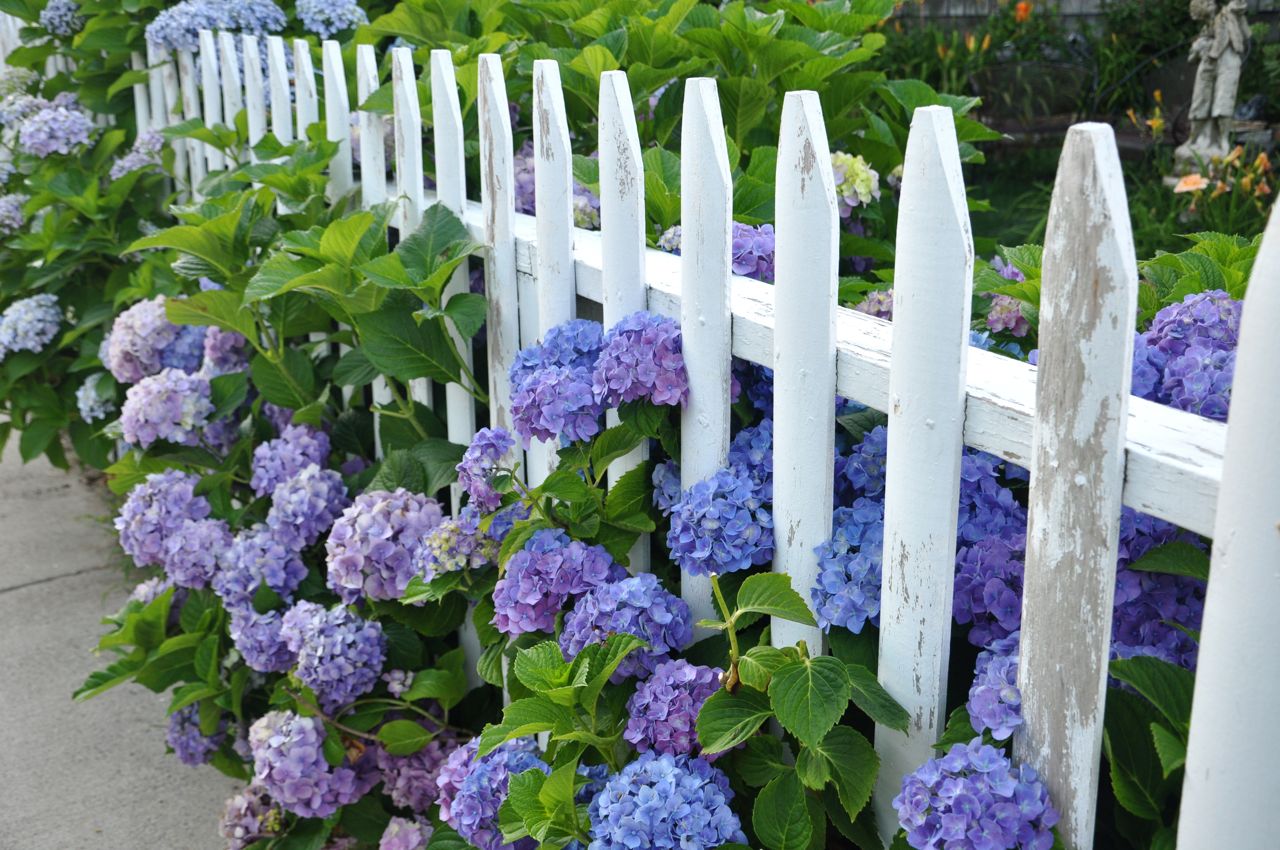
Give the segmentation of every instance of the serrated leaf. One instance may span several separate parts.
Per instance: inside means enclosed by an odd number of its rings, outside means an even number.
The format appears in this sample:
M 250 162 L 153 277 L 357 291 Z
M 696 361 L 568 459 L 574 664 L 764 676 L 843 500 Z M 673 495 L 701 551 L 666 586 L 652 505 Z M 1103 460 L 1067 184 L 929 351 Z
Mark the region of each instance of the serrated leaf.
M 1209 553 L 1200 548 L 1185 541 L 1173 541 L 1150 550 L 1136 561 L 1128 565 L 1128 569 L 1191 577 L 1208 582 L 1210 567 Z
M 792 587 L 790 577 L 780 573 L 766 573 L 750 576 L 745 580 L 738 591 L 736 607 L 738 614 L 755 613 L 773 616 L 807 625 L 816 625 L 812 612 L 799 594 Z
M 790 749 L 778 738 L 766 735 L 749 738 L 743 746 L 733 751 L 731 755 L 735 775 L 752 787 L 762 787 L 778 775 L 792 769 L 794 763 L 790 756 Z
M 1184 765 L 1186 756 L 1186 743 L 1174 733 L 1159 723 L 1152 723 L 1150 728 L 1153 736 L 1153 742 L 1163 770 L 1164 777 L 1168 778 L 1173 773 Z
M 825 737 L 818 748 L 830 764 L 833 778 L 840 800 L 850 818 L 854 820 L 869 801 L 874 788 L 879 765 L 879 759 L 874 747 L 860 734 L 848 726 L 835 726 Z
M 881 686 L 875 674 L 863 666 L 856 664 L 847 664 L 846 668 L 851 684 L 851 694 L 854 704 L 876 723 L 906 734 L 910 720 L 908 712 Z
M 743 684 L 762 692 L 767 691 L 771 679 L 774 672 L 789 661 L 782 651 L 771 646 L 756 646 L 746 652 L 739 660 L 738 674 Z
M 795 770 L 801 781 L 806 787 L 815 790 L 821 790 L 831 777 L 831 767 L 822 751 L 807 747 L 802 747 L 796 759 Z
M 772 708 L 782 726 L 808 746 L 817 746 L 844 713 L 850 698 L 851 685 L 845 663 L 829 656 L 787 662 L 774 672 L 768 691 Z
M 1156 707 L 1173 726 L 1178 731 L 1184 735 L 1188 733 L 1194 682 L 1194 674 L 1184 668 L 1156 658 L 1147 656 L 1139 656 L 1129 659 L 1112 661 L 1110 665 L 1111 676 L 1129 684 Z
M 397 756 L 411 755 L 422 749 L 433 739 L 434 735 L 414 720 L 391 720 L 382 726 L 377 733 L 378 740 L 389 754 Z
M 750 689 L 740 689 L 736 694 L 721 689 L 707 699 L 699 712 L 696 724 L 698 739 L 703 753 L 712 754 L 731 749 L 752 736 L 766 720 L 773 716 L 768 697 L 763 693 Z
M 752 823 L 758 838 L 770 850 L 803 850 L 808 847 L 812 834 L 812 825 L 801 781 L 795 772 L 789 772 L 776 777 L 762 790 L 753 807 Z

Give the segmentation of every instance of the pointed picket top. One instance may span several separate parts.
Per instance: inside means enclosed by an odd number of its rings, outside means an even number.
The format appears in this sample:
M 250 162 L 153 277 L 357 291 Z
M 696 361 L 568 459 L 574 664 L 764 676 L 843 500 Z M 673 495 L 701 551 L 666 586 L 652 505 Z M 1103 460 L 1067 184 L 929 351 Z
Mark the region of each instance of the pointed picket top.
M 545 59 L 535 60 L 533 70 L 534 99 L 533 104 L 535 187 L 537 202 L 537 237 L 538 327 L 540 335 L 544 335 L 553 327 L 573 318 L 575 314 L 575 282 L 573 265 L 572 154 L 558 62 Z
M 1280 255 L 1280 216 L 1273 211 L 1256 258 L 1244 303 L 1231 397 L 1221 489 L 1217 509 L 1210 580 L 1204 604 L 1177 840 L 1178 850 L 1218 850 L 1229 834 L 1232 848 L 1263 848 L 1273 846 L 1280 831 L 1280 809 L 1274 804 L 1275 766 L 1280 759 L 1280 743 L 1274 733 L 1275 706 L 1280 703 L 1280 620 L 1276 616 L 1280 595 L 1280 454 L 1275 451 L 1275 423 L 1280 420 L 1280 395 L 1275 388 L 1275 367 L 1280 361 Z
M 776 169 L 776 229 L 773 369 L 774 373 L 773 439 L 775 448 L 773 502 L 775 549 L 773 571 L 789 576 L 794 590 L 807 600 L 818 576 L 816 548 L 830 538 L 832 521 L 836 357 L 835 311 L 838 285 L 839 219 L 827 134 L 818 95 L 810 90 L 785 94 Z M 819 628 L 775 618 L 770 629 L 774 646 L 793 646 L 802 639 L 813 652 L 821 651 L 823 637 Z
M 422 121 L 412 49 L 407 47 L 392 48 L 392 71 L 397 191 L 402 200 L 403 220 L 402 233 L 412 233 L 418 227 L 425 205 L 422 151 Z
M 230 33 L 221 31 L 216 34 L 220 67 L 223 122 L 229 126 L 235 126 L 237 116 L 244 107 L 242 82 L 240 71 L 240 62 L 236 49 L 235 37 Z M 230 157 L 234 161 L 243 158 L 243 152 Z
M 171 52 L 148 41 L 147 46 L 148 64 L 158 69 L 161 95 L 161 107 L 157 112 L 160 127 L 169 127 L 182 122 L 180 86 L 175 64 Z M 174 172 L 180 184 L 186 183 L 188 176 L 188 164 L 190 145 L 188 140 L 177 139 L 173 142 L 174 158 Z
M 198 34 L 200 63 L 200 74 L 204 125 L 210 129 L 223 124 L 218 51 L 213 32 L 207 29 L 201 29 Z M 213 172 L 225 170 L 225 158 L 218 148 L 206 145 L 206 159 L 209 171 Z
M 178 73 L 178 80 L 181 94 L 182 110 L 184 120 L 197 120 L 201 118 L 201 107 L 194 58 L 190 51 L 176 50 Z M 198 196 L 198 188 L 207 173 L 207 160 L 206 145 L 202 142 L 190 140 L 188 163 L 192 196 Z
M 330 161 L 329 180 L 327 186 L 328 196 L 332 200 L 342 197 L 352 190 L 353 176 L 351 142 L 351 110 L 344 64 L 340 44 L 333 40 L 325 40 L 322 45 L 322 62 L 325 112 L 326 138 L 338 144 L 338 150 Z
M 262 72 L 261 62 L 249 60 L 243 63 L 245 78 L 245 103 L 250 161 L 258 161 L 253 149 L 267 133 L 266 104 L 266 90 Z M 244 34 L 241 38 L 243 56 L 256 57 L 261 55 L 257 36 Z
M 296 122 L 296 136 L 300 141 L 307 138 L 309 128 L 319 121 L 318 93 L 316 86 L 316 77 L 309 44 L 305 39 L 295 39 L 293 43 L 294 75 Z
M 878 674 L 883 687 L 909 712 L 907 733 L 878 725 L 874 741 L 882 761 L 874 799 L 881 836 L 887 838 L 898 829 L 897 814 L 891 803 L 901 787 L 902 777 L 930 759 L 943 726 L 949 656 L 957 520 L 974 254 L 953 113 L 948 107 L 917 108 L 912 118 L 904 166 L 897 237 L 889 415 L 890 442 L 886 462 L 883 577 Z
M 1137 270 L 1122 173 L 1111 127 L 1100 124 L 1079 124 L 1069 130 L 1061 156 L 1049 214 L 1042 273 L 1039 331 L 1040 349 L 1034 422 L 1019 668 L 1024 723 L 1014 738 L 1016 757 L 1037 769 L 1062 817 L 1058 828 L 1068 850 L 1081 850 L 1093 845 L 1124 470 L 1124 442 L 1130 390 L 1137 291 Z
M 270 111 L 271 131 L 282 144 L 292 143 L 295 138 L 293 124 L 288 70 L 283 37 L 272 35 L 267 37 L 268 81 Z
M 711 476 L 726 464 L 730 431 L 731 345 L 732 328 L 729 293 L 731 271 L 732 185 L 723 121 L 715 82 L 708 77 L 686 80 L 681 137 L 681 265 L 682 269 L 681 318 L 684 357 L 689 377 L 689 398 L 681 413 L 681 433 L 696 436 L 682 441 L 680 462 L 682 490 Z M 682 575 L 682 597 L 690 606 L 695 621 L 715 617 L 708 576 Z
M 386 199 L 385 125 L 380 114 L 363 110 L 358 112 L 360 145 L 361 204 L 367 208 L 383 203 Z M 358 102 L 362 103 L 380 87 L 380 82 L 377 59 L 373 45 L 361 44 L 356 47 L 356 73 Z

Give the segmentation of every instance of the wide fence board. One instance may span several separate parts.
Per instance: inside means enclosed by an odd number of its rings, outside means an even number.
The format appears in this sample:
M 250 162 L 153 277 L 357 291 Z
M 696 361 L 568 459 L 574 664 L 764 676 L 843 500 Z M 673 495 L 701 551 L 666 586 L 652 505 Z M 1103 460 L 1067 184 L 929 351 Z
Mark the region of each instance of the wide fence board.
M 304 39 L 294 39 L 293 44 L 294 76 L 294 93 L 296 124 L 296 135 L 299 140 L 307 139 L 309 128 L 319 121 L 319 107 L 315 73 L 309 43 Z
M 281 144 L 290 144 L 295 140 L 288 69 L 284 42 L 282 36 L 267 36 L 267 56 L 268 74 L 267 83 L 269 96 L 270 122 L 271 132 Z
M 147 83 L 137 83 L 131 86 L 131 91 L 133 96 L 135 116 L 135 124 L 139 137 L 143 134 L 157 129 L 157 123 L 152 120 L 152 113 L 151 86 Z M 133 51 L 130 58 L 130 66 L 133 71 L 146 71 L 146 63 L 141 52 Z
M 351 144 L 352 118 L 346 73 L 340 44 L 333 40 L 325 40 L 322 45 L 322 68 L 326 140 L 337 143 L 338 148 L 330 162 L 327 196 L 332 202 L 352 192 L 353 184 L 353 165 Z
M 202 115 L 205 127 L 213 129 L 223 124 L 221 86 L 218 53 L 213 32 L 203 28 L 198 34 L 199 46 L 200 81 L 202 101 Z M 222 150 L 210 144 L 205 144 L 207 172 L 216 172 L 224 170 L 226 163 Z

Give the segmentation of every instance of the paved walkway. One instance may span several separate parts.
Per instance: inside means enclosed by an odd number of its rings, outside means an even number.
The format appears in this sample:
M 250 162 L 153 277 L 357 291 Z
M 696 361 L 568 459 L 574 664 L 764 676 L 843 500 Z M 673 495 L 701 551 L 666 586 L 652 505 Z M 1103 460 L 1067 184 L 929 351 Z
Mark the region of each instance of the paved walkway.
M 106 664 L 90 652 L 102 630 L 99 619 L 117 610 L 136 581 L 128 578 L 108 524 L 112 509 L 104 486 L 87 484 L 40 461 L 21 466 L 13 437 L 0 462 L 0 725 L 0 850 L 217 850 L 226 846 L 216 832 L 223 801 L 236 790 L 236 783 L 209 767 L 188 768 L 164 750 L 166 698 L 129 684 L 84 703 L 72 703 L 70 696 L 90 672 Z

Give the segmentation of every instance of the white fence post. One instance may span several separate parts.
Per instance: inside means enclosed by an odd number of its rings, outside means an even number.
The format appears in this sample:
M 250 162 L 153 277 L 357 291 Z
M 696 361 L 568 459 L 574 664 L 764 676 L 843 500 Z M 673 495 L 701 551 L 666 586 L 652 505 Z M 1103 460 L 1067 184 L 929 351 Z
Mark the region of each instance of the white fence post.
M 265 137 L 267 130 L 266 104 L 267 98 L 260 58 L 260 50 L 257 37 L 252 35 L 242 35 L 242 51 L 246 59 L 244 63 L 244 71 L 246 122 L 250 162 L 257 162 L 257 155 L 252 149 Z
M 937 105 L 914 111 L 904 164 L 896 256 L 886 483 L 878 675 L 883 685 L 906 709 L 910 717 L 907 734 L 877 725 L 875 739 L 881 759 L 876 795 L 876 813 L 881 833 L 887 840 L 898 828 L 897 814 L 890 804 L 901 787 L 901 778 L 929 759 L 944 724 L 956 547 L 957 510 L 961 464 L 974 253 L 952 110 Z
M 239 59 L 236 50 L 235 37 L 230 33 L 221 30 L 217 35 L 218 51 L 220 59 L 222 90 L 222 102 L 223 118 L 228 126 L 235 127 L 237 116 L 244 107 L 244 101 Z M 244 157 L 242 152 L 228 155 L 232 164 L 239 161 Z M 256 53 L 252 58 L 256 63 L 257 59 Z
M 322 45 L 323 89 L 327 140 L 338 143 L 338 149 L 330 163 L 327 197 L 334 202 L 350 192 L 353 187 L 353 170 L 351 144 L 351 110 L 344 64 L 340 44 L 332 40 L 325 40 Z
M 794 589 L 808 601 L 818 573 L 816 548 L 831 537 L 832 520 L 836 366 L 835 311 L 838 283 L 839 221 L 829 147 L 819 97 L 814 91 L 788 92 L 784 97 L 776 171 L 776 230 L 773 367 L 774 375 L 773 433 L 774 446 L 773 514 L 775 546 L 774 571 L 788 576 Z M 773 646 L 792 646 L 802 639 L 815 655 L 823 650 L 823 634 L 818 628 L 776 618 L 770 624 Z
M 204 124 L 206 128 L 213 129 L 223 123 L 218 61 L 218 52 L 212 31 L 203 28 L 199 32 L 200 74 Z M 218 172 L 225 169 L 225 159 L 221 150 L 210 144 L 205 144 L 207 168 L 208 172 Z
M 425 207 L 424 172 L 422 154 L 422 122 L 416 75 L 411 48 L 399 47 L 391 49 L 394 111 L 394 130 L 397 188 L 401 206 L 401 238 L 409 236 L 419 227 Z M 409 389 L 412 400 L 427 406 L 432 406 L 432 384 L 428 378 L 411 380 Z
M 386 201 L 387 188 L 384 137 L 385 129 L 382 116 L 376 113 L 359 110 L 361 203 L 367 209 Z M 361 104 L 380 87 L 377 58 L 372 44 L 357 45 L 357 95 Z M 385 377 L 380 375 L 374 379 L 371 389 L 374 412 L 375 457 L 381 459 L 385 456 L 380 433 L 381 416 L 376 408 L 390 404 L 392 400 L 390 390 Z
M 157 129 L 158 119 L 154 122 L 152 121 L 151 98 L 149 83 L 140 83 L 132 86 L 132 91 L 134 102 L 136 131 L 139 136 L 149 131 Z M 146 64 L 141 53 L 134 51 L 131 55 L 131 69 L 137 71 L 146 71 Z
M 318 122 L 319 113 L 315 74 L 309 44 L 305 39 L 295 39 L 293 43 L 294 71 L 294 88 L 296 119 L 296 132 L 298 140 L 306 141 L 309 127 Z
M 200 102 L 193 56 L 188 50 L 177 50 L 178 78 L 184 119 L 188 121 L 201 118 Z M 206 175 L 207 156 L 205 143 L 189 139 L 189 154 L 188 161 L 192 198 L 199 198 L 199 186 Z
M 732 186 L 723 121 L 715 82 L 708 77 L 686 80 L 681 137 L 681 281 L 681 322 L 684 357 L 689 377 L 689 400 L 681 414 L 681 487 L 685 490 L 726 466 L 730 437 L 731 345 L 732 323 L 730 304 Z M 708 576 L 682 575 L 681 595 L 691 609 L 694 621 L 716 617 Z M 696 630 L 695 637 L 705 636 L 707 630 Z
M 602 253 L 603 323 L 607 331 L 627 315 L 647 309 L 647 292 L 644 280 L 646 241 L 644 170 L 633 103 L 626 75 L 623 71 L 609 71 L 601 75 L 598 117 L 598 145 L 600 168 L 600 208 Z M 625 474 L 647 460 L 647 446 L 643 445 L 609 465 L 608 477 L 610 488 Z M 628 554 L 631 572 L 646 572 L 650 569 L 649 536 L 642 533 Z M 618 412 L 610 409 L 606 415 L 609 427 L 619 424 Z
M 1275 802 L 1275 765 L 1280 759 L 1280 741 L 1274 731 L 1276 708 L 1280 701 L 1280 622 L 1275 614 L 1280 597 L 1280 453 L 1276 452 L 1275 427 L 1280 418 L 1280 394 L 1276 390 L 1276 367 L 1280 362 L 1280 285 L 1280 216 L 1273 211 L 1255 263 L 1244 305 L 1231 398 L 1223 472 L 1215 526 L 1211 576 L 1205 600 L 1177 841 L 1178 850 L 1215 850 L 1228 844 L 1239 850 L 1269 850 L 1280 836 L 1280 809 Z
M 1080 124 L 1069 129 L 1061 157 L 1049 214 L 1042 278 L 1039 373 L 1036 396 L 1019 671 L 1024 724 L 1015 736 L 1015 754 L 1038 770 L 1062 816 L 1059 828 L 1068 849 L 1082 850 L 1093 844 L 1124 470 L 1125 431 L 1130 390 L 1137 291 L 1137 271 L 1122 173 L 1111 127 L 1100 124 Z
M 161 127 L 169 127 L 182 122 L 180 85 L 172 53 L 148 41 L 147 47 L 149 63 L 158 70 L 160 96 L 162 108 L 156 113 Z M 190 190 L 190 177 L 188 168 L 189 154 L 191 148 L 190 140 L 178 139 L 173 141 L 174 159 L 174 175 L 180 191 L 185 183 Z M 153 100 L 155 95 L 153 88 Z
M 280 36 L 272 35 L 267 37 L 268 81 L 271 131 L 281 144 L 290 144 L 295 140 L 292 117 L 292 108 L 284 41 Z

